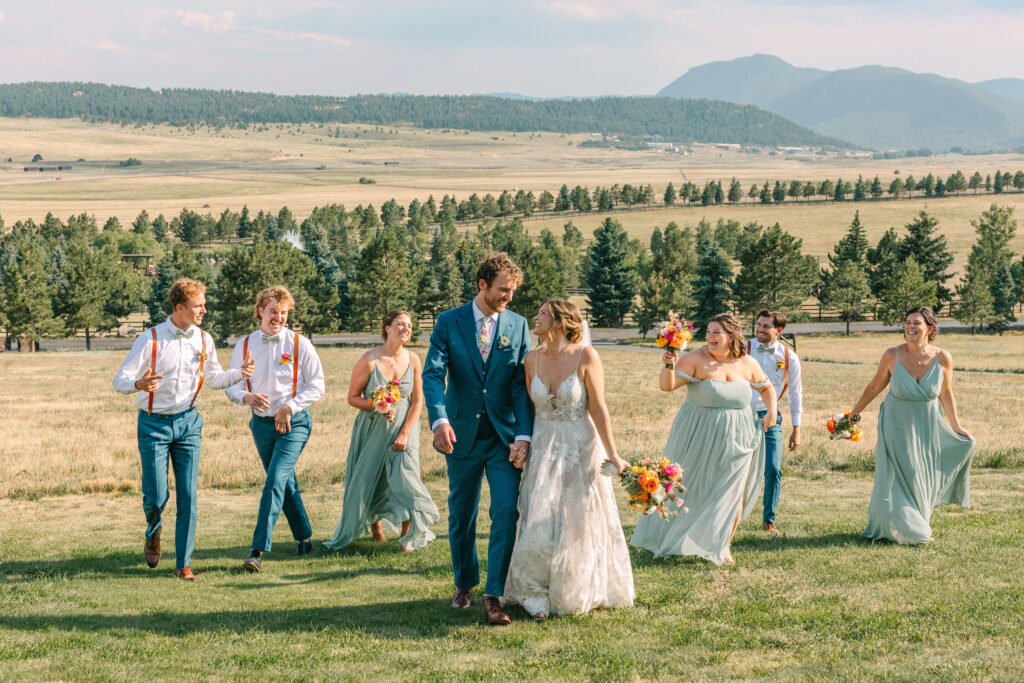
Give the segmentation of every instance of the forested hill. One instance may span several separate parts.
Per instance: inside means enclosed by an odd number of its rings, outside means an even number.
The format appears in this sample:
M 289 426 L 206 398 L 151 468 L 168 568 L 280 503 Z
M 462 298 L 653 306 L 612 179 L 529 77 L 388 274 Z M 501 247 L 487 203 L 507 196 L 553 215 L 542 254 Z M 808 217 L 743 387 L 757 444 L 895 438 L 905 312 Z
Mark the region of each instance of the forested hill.
M 416 126 L 426 128 L 453 128 L 480 131 L 547 131 L 568 133 L 595 132 L 620 135 L 659 135 L 671 141 L 838 147 L 849 147 L 845 142 L 821 136 L 777 115 L 752 106 L 708 100 L 618 97 L 572 100 L 518 100 L 487 96 L 360 95 L 351 97 L 283 96 L 263 93 L 185 89 L 156 90 L 87 83 L 32 83 L 0 84 L 0 117 L 78 118 L 126 123 L 152 123 L 230 125 L 310 122 Z

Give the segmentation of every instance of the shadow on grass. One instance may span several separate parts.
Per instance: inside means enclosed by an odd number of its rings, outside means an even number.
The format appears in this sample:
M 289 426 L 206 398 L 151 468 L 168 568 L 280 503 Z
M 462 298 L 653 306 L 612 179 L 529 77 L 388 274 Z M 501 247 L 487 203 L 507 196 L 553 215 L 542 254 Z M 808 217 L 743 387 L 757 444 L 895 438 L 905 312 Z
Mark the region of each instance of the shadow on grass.
M 13 616 L 0 616 L 0 628 L 22 631 L 132 632 L 149 633 L 167 636 L 188 636 L 196 633 L 249 632 L 267 633 L 343 631 L 355 631 L 386 639 L 429 638 L 443 638 L 455 630 L 478 624 L 485 627 L 480 609 L 452 610 L 446 600 L 420 599 L 403 601 L 371 603 L 353 606 L 319 607 L 273 610 L 262 607 L 250 610 L 218 610 L 199 612 L 151 611 L 144 614 L 72 614 Z
M 730 548 L 734 550 L 772 552 L 781 552 L 797 548 L 827 548 L 857 546 L 864 547 L 871 545 L 871 540 L 864 537 L 859 533 L 846 532 L 806 536 L 792 535 L 773 536 L 766 534 L 762 536 L 746 535 L 735 538 Z

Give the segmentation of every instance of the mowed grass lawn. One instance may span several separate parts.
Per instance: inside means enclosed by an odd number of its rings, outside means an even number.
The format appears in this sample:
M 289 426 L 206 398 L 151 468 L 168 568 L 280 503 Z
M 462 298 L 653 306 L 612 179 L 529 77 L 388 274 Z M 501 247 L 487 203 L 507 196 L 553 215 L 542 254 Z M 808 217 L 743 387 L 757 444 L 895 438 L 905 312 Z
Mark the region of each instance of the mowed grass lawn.
M 446 482 L 442 459 L 425 447 L 422 453 L 423 476 L 442 512 L 437 541 L 418 553 L 401 554 L 393 541 L 381 546 L 364 539 L 344 551 L 297 559 L 283 520 L 261 575 L 242 573 L 262 481 L 245 424 L 246 413 L 212 390 L 203 397 L 205 428 L 200 490 L 200 521 L 193 564 L 201 581 L 192 586 L 171 578 L 174 545 L 167 539 L 160 568 L 146 569 L 141 556 L 143 529 L 131 398 L 114 394 L 108 383 L 122 356 L 114 353 L 0 354 L 0 371 L 8 388 L 0 399 L 0 654 L 0 679 L 90 680 L 116 678 L 185 679 L 589 679 L 630 680 L 776 677 L 783 678 L 1020 679 L 1024 674 L 1024 587 L 1018 559 L 1024 542 L 1022 436 L 1015 427 L 1024 405 L 1019 375 L 960 372 L 955 379 L 964 422 L 978 437 L 970 510 L 942 507 L 933 515 L 934 544 L 915 548 L 861 539 L 871 487 L 876 403 L 864 420 L 868 438 L 862 444 L 828 442 L 818 426 L 830 412 L 849 407 L 875 366 L 807 364 L 804 446 L 787 459 L 779 521 L 783 536 L 772 538 L 759 531 L 759 510 L 741 527 L 733 544 L 738 566 L 728 569 L 691 559 L 653 560 L 648 552 L 632 550 L 637 606 L 534 624 L 516 609 L 510 628 L 486 628 L 478 607 L 460 613 L 449 608 L 452 586 L 446 531 Z M 340 512 L 344 465 L 353 411 L 342 400 L 356 349 L 322 349 L 330 394 L 317 406 L 313 438 L 297 470 L 318 541 L 329 536 Z M 658 354 L 601 350 L 609 374 L 609 402 L 622 452 L 629 457 L 658 451 L 683 395 L 657 393 Z M 620 507 L 627 537 L 637 513 Z M 488 523 L 481 515 L 479 549 L 485 554 Z M 1005 337 L 1019 349 L 1024 337 Z

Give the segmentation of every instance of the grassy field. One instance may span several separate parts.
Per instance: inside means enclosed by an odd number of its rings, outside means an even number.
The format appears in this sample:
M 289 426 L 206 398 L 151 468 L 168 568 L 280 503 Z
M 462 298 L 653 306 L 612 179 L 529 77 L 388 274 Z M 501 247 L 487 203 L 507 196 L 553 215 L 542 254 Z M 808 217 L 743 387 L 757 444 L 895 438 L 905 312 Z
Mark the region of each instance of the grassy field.
M 216 392 L 205 392 L 201 406 L 206 424 L 200 486 L 200 525 L 193 565 L 202 577 L 195 586 L 170 579 L 171 547 L 158 570 L 147 570 L 141 559 L 142 524 L 132 402 L 108 386 L 122 355 L 113 353 L 0 354 L 0 371 L 8 386 L 0 416 L 0 640 L 0 678 L 21 680 L 190 679 L 572 679 L 631 680 L 777 677 L 855 679 L 1018 679 L 1024 676 L 1024 597 L 1017 560 L 1024 541 L 1024 438 L 1013 428 L 1024 408 L 1019 376 L 963 371 L 955 379 L 964 424 L 978 436 L 970 511 L 943 507 L 933 515 L 934 544 L 912 549 L 860 538 L 870 493 L 876 404 L 865 414 L 866 441 L 860 444 L 829 442 L 817 427 L 831 411 L 848 408 L 873 371 L 873 357 L 897 335 L 846 339 L 801 340 L 802 355 L 865 361 L 863 365 L 808 363 L 805 378 L 805 445 L 787 457 L 779 519 L 782 538 L 766 537 L 752 520 L 742 525 L 733 544 L 738 566 L 725 570 L 697 560 L 653 560 L 648 552 L 632 551 L 637 607 L 533 624 L 518 610 L 509 629 L 486 628 L 477 609 L 458 613 L 447 607 L 452 586 L 445 532 L 447 490 L 442 459 L 427 447 L 421 452 L 424 480 L 442 511 L 438 541 L 410 556 L 363 539 L 344 551 L 294 560 L 286 526 L 279 525 L 276 545 L 259 576 L 242 574 L 262 479 L 245 424 L 245 412 Z M 354 412 L 342 400 L 356 349 L 322 349 L 329 393 L 316 407 L 313 437 L 297 468 L 317 540 L 328 537 L 340 511 L 348 436 Z M 618 441 L 627 457 L 658 452 L 682 395 L 656 391 L 659 357 L 638 351 L 602 351 L 609 375 L 609 402 Z M 977 357 L 1020 357 L 1024 335 L 1003 337 L 1004 346 L 972 346 L 969 338 L 942 338 L 962 366 L 973 347 Z M 637 514 L 619 505 L 628 536 Z M 483 514 L 480 545 L 486 545 L 487 523 Z
M 327 127 L 285 125 L 259 130 L 97 125 L 67 120 L 0 119 L 0 159 L 14 161 L 0 164 L 0 214 L 8 224 L 25 217 L 41 220 L 48 210 L 62 217 L 86 211 L 102 221 L 114 214 L 127 226 L 141 209 L 172 216 L 184 208 L 217 214 L 225 208 L 275 211 L 287 204 L 300 219 L 315 206 L 338 201 L 350 208 L 371 202 L 376 206 L 393 197 L 402 202 L 453 193 L 460 198 L 516 188 L 556 192 L 561 185 L 652 184 L 659 194 L 669 181 L 679 185 L 684 175 L 695 183 L 738 177 L 745 187 L 779 179 L 815 180 L 880 176 L 886 186 L 896 170 L 919 178 L 929 172 L 944 177 L 956 170 L 989 172 L 1024 169 L 1024 154 L 884 160 L 831 158 L 805 160 L 728 150 L 696 149 L 688 156 L 577 147 L 588 135 L 444 131 L 350 125 L 339 127 L 345 137 L 327 137 Z M 674 221 L 683 226 L 720 218 L 776 223 L 804 239 L 806 252 L 823 258 L 859 209 L 869 238 L 875 240 L 890 226 L 902 227 L 923 208 L 937 215 L 960 265 L 975 236 L 969 222 L 993 202 L 993 196 L 964 196 L 945 199 L 771 207 L 756 205 L 684 208 L 615 215 L 633 236 L 646 241 L 654 227 Z M 72 172 L 27 174 L 21 169 L 36 152 L 48 163 L 73 162 Z M 589 236 L 604 217 L 596 215 L 572 219 Z M 566 217 L 529 222 L 532 232 L 548 226 L 560 232 Z M 1024 195 L 1008 194 L 997 198 L 1000 203 L 1024 209 Z M 121 170 L 115 163 L 130 156 L 143 160 L 143 165 Z M 76 159 L 113 164 L 109 169 L 77 163 Z M 1024 251 L 1024 230 L 1014 244 L 1015 251 Z M 359 177 L 372 177 L 376 184 L 358 184 Z

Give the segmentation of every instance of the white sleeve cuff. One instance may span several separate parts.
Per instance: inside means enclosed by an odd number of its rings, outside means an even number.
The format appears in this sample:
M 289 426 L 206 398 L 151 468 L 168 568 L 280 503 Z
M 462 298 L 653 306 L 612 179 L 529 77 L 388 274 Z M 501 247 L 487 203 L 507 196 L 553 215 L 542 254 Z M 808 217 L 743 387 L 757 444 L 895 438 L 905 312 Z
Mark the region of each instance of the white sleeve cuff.
M 451 424 L 447 418 L 440 418 L 436 420 L 431 424 L 431 431 L 435 430 L 439 425 L 446 424 Z

